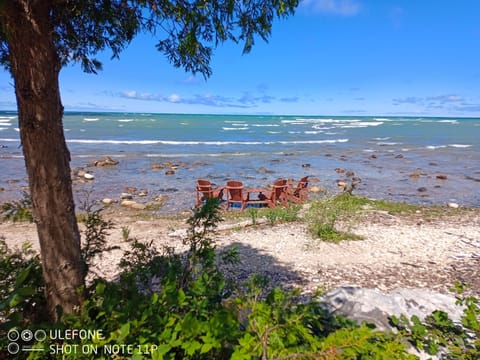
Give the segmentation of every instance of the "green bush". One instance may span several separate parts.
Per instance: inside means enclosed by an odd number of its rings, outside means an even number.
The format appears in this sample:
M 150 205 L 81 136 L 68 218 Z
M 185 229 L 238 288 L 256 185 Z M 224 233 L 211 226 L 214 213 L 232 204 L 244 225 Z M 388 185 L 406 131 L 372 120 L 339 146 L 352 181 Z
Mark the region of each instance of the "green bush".
M 8 220 L 11 220 L 15 222 L 20 221 L 33 222 L 32 208 L 31 197 L 27 192 L 23 192 L 23 196 L 21 200 L 8 202 L 4 202 L 1 207 L 1 212 L 4 218 Z
M 339 221 L 347 222 L 368 200 L 345 193 L 343 193 L 335 197 L 327 199 L 323 199 L 312 203 L 309 211 L 306 217 L 308 224 L 308 230 L 314 237 L 322 240 L 336 243 L 343 240 L 360 240 L 362 237 L 347 231 L 342 231 L 337 229 L 337 225 Z

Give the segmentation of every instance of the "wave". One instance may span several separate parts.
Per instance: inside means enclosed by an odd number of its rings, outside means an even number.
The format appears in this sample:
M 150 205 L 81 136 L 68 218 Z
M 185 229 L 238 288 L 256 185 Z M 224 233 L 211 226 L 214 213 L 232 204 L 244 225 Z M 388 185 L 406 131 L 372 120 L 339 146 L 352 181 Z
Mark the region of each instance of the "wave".
M 363 127 L 374 126 L 378 126 L 383 124 L 383 122 L 363 122 L 359 121 L 357 122 L 353 122 L 352 124 L 348 125 L 341 125 L 340 128 L 352 128 Z
M 257 127 L 278 127 L 281 125 L 277 124 L 253 124 L 250 126 Z
M 383 141 L 388 140 L 392 137 L 376 137 L 378 138 L 373 138 L 373 140 L 379 141 Z
M 468 148 L 472 146 L 473 145 L 465 144 L 450 144 L 447 146 L 458 148 Z
M 99 120 L 99 118 L 84 118 L 83 120 L 87 122 L 94 122 Z
M 196 153 L 190 153 L 168 154 L 152 154 L 154 153 L 145 154 L 146 157 L 153 158 L 170 158 L 185 157 L 190 158 L 198 156 L 205 157 L 213 157 L 234 156 L 250 156 L 254 154 L 250 153 L 243 153 L 236 152 L 232 153 L 200 153 L 202 154 Z
M 0 126 L 8 127 L 13 125 L 12 124 L 7 122 L 2 122 L 0 119 Z
M 136 120 L 134 119 L 120 119 L 116 121 L 120 122 L 132 122 Z
M 448 123 L 455 124 L 459 124 L 458 120 L 440 120 L 437 122 L 442 123 Z
M 383 146 L 390 146 L 399 145 L 403 143 L 393 142 L 379 142 L 375 144 L 378 144 L 376 145 Z
M 431 150 L 435 150 L 441 148 L 445 148 L 448 146 L 446 145 L 437 145 L 439 146 L 429 145 L 431 146 L 426 146 L 427 149 Z
M 246 127 L 238 127 L 232 128 L 226 127 L 222 127 L 222 130 L 227 131 L 243 130 L 247 130 L 250 128 Z
M 433 150 L 441 148 L 453 147 L 456 148 L 468 148 L 473 146 L 469 144 L 449 144 L 447 145 L 434 145 L 426 146 L 427 149 Z
M 156 140 L 107 140 L 85 139 L 68 139 L 67 143 L 94 144 L 114 144 L 137 145 L 214 145 L 218 146 L 231 145 L 271 145 L 280 144 L 284 145 L 295 144 L 313 144 L 336 143 L 341 143 L 348 142 L 350 139 L 336 139 L 314 140 L 283 141 L 210 141 L 178 141 Z M 19 141 L 11 139 L 7 141 Z

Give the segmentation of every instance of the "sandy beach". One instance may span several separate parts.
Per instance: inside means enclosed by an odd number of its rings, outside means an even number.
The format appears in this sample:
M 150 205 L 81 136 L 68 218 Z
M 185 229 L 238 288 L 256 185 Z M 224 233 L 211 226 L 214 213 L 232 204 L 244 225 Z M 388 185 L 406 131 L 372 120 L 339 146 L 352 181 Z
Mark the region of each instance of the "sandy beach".
M 288 288 L 299 287 L 305 295 L 319 289 L 330 289 L 344 285 L 355 285 L 387 291 L 398 287 L 431 289 L 444 293 L 457 281 L 470 284 L 472 293 L 480 295 L 480 209 L 445 209 L 445 214 L 431 217 L 419 210 L 415 214 L 394 215 L 381 211 L 367 211 L 359 221 L 343 225 L 356 234 L 364 236 L 363 240 L 341 242 L 336 244 L 314 239 L 308 232 L 305 222 L 283 223 L 272 225 L 267 223 L 252 225 L 248 217 L 231 217 L 221 224 L 213 236 L 220 251 L 237 246 L 242 263 L 235 269 L 237 278 L 244 279 L 254 273 L 264 274 L 273 284 Z M 145 242 L 152 241 L 156 247 L 169 246 L 180 252 L 185 250 L 182 240 L 188 214 L 164 217 L 153 216 L 148 213 L 123 209 L 104 214 L 116 224 L 108 237 L 108 243 L 120 246 L 121 250 L 115 250 L 98 259 L 93 269 L 98 276 L 114 279 L 118 271 L 117 266 L 123 251 L 129 247 L 122 237 L 122 230 L 128 228 L 131 236 Z M 13 223 L 8 221 L 0 223 L 0 232 L 10 246 L 19 246 L 26 241 L 32 242 L 34 248 L 39 249 L 34 223 Z

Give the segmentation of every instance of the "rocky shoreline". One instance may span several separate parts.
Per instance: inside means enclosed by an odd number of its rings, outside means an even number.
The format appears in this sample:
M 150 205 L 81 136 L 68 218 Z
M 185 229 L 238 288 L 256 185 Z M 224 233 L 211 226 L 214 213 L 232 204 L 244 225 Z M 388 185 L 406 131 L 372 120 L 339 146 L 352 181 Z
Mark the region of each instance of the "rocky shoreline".
M 456 281 L 470 284 L 472 293 L 480 296 L 480 209 L 465 210 L 456 215 L 439 215 L 434 218 L 425 217 L 421 212 L 407 215 L 392 215 L 379 211 L 370 212 L 360 221 L 348 225 L 348 230 L 362 236 L 364 240 L 352 241 L 342 241 L 337 244 L 315 239 L 308 233 L 306 223 L 300 222 L 270 225 L 266 223 L 252 226 L 246 218 L 229 219 L 213 236 L 220 251 L 236 246 L 240 255 L 241 263 L 235 270 L 235 276 L 242 280 L 254 273 L 264 274 L 273 285 L 279 285 L 286 288 L 299 287 L 306 296 L 320 289 L 332 289 L 337 287 L 354 285 L 388 291 L 398 288 L 416 288 L 433 290 L 447 294 Z M 110 245 L 117 245 L 121 248 L 105 254 L 97 262 L 93 269 L 100 276 L 111 279 L 115 278 L 122 252 L 130 246 L 123 238 L 122 231 L 127 228 L 131 235 L 141 241 L 152 241 L 157 248 L 168 246 L 179 252 L 185 251 L 182 234 L 187 227 L 185 220 L 188 214 L 158 217 L 147 211 L 143 212 L 129 208 L 110 209 L 104 215 L 117 225 L 110 232 L 107 240 Z M 34 224 L 2 222 L 0 226 L 0 234 L 6 238 L 7 244 L 17 247 L 28 240 L 38 250 L 38 243 Z

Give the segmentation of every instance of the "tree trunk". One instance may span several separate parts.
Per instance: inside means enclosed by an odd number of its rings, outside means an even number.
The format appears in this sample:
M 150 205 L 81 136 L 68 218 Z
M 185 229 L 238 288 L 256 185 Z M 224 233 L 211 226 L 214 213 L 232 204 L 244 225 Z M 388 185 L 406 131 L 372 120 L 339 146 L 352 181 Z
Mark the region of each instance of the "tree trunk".
M 42 264 L 46 287 L 46 298 L 52 320 L 57 318 L 57 307 L 61 306 L 64 313 L 71 313 L 79 306 L 82 299 L 81 290 L 84 284 L 84 264 L 81 256 L 80 237 L 75 215 L 69 162 L 70 156 L 65 140 L 62 121 L 63 107 L 61 103 L 58 78 L 61 65 L 52 39 L 53 29 L 48 18 L 52 1 L 9 0 L 3 10 L 3 20 L 9 48 L 12 74 L 15 81 L 15 87 L 18 109 L 20 134 L 28 176 L 34 216 L 40 243 Z

